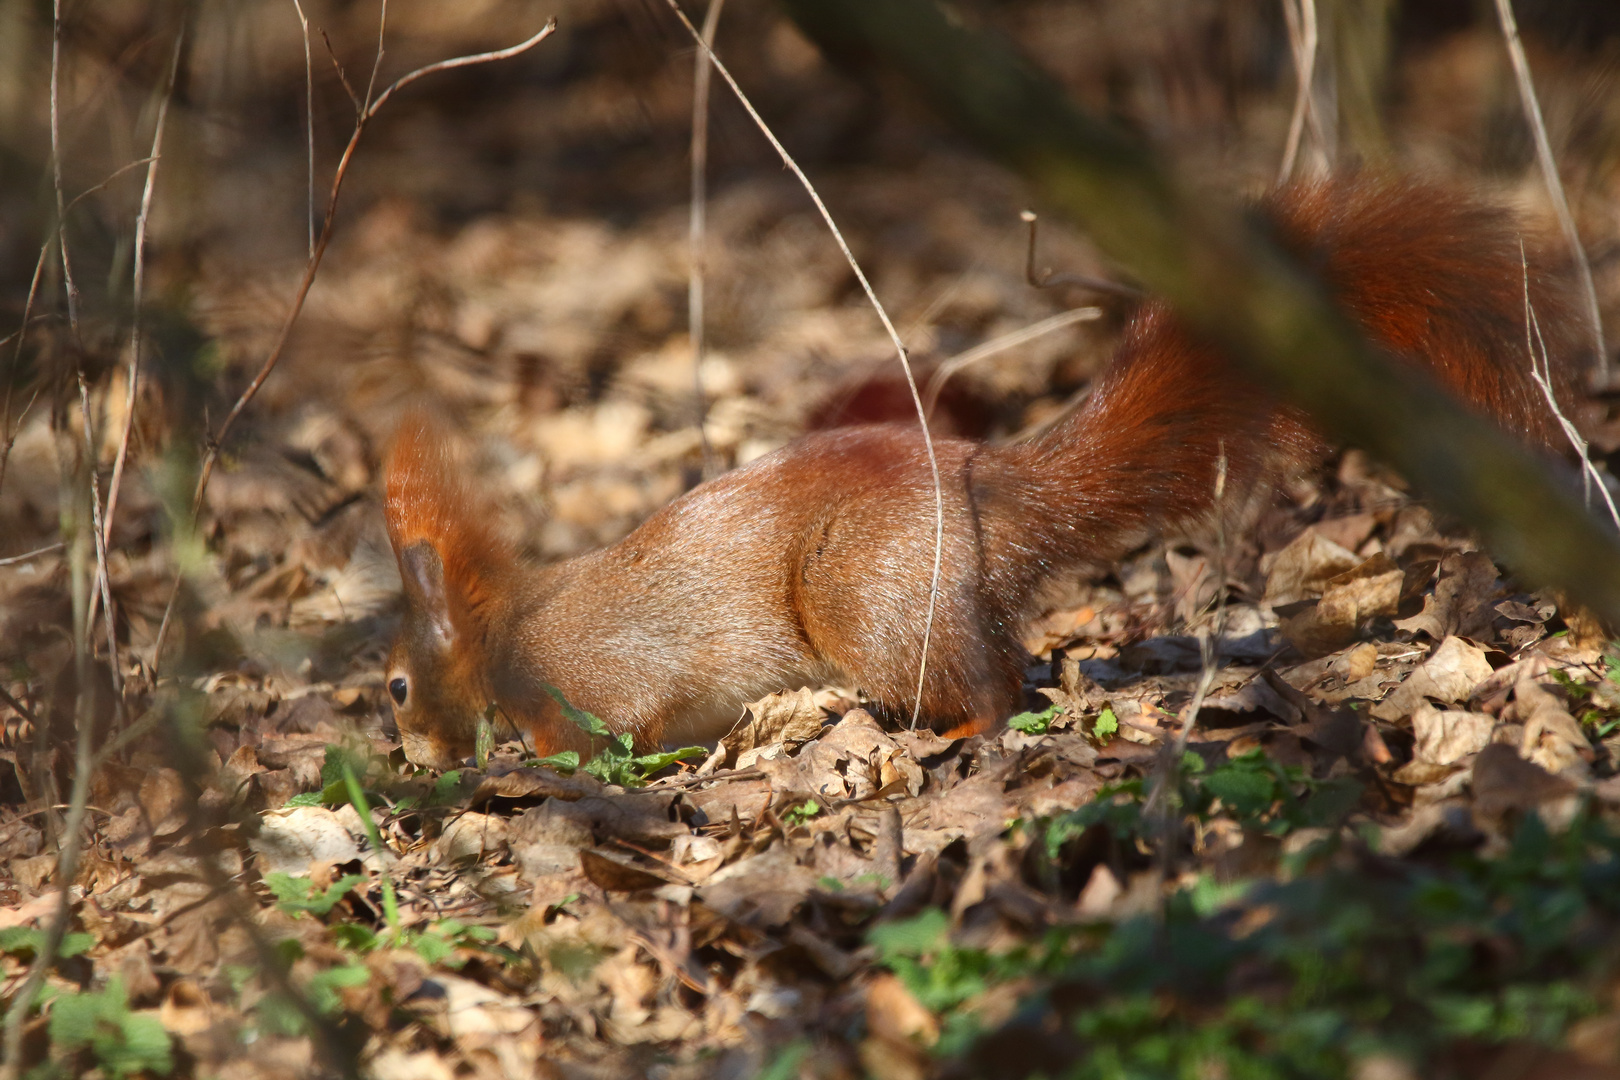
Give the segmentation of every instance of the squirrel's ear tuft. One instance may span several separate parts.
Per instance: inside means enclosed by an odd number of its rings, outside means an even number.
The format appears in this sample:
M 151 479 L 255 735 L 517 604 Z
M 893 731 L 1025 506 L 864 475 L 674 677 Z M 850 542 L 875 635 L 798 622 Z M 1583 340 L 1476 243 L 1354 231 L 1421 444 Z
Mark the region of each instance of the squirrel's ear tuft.
M 387 527 L 409 599 L 443 631 L 446 644 L 453 638 L 455 622 L 463 617 L 480 618 L 487 604 L 499 598 L 514 557 L 510 543 L 492 526 L 490 514 L 462 479 L 461 467 L 444 427 L 421 410 L 413 410 L 403 419 L 387 459 L 385 474 Z
M 443 564 L 437 552 L 427 540 L 414 542 L 399 552 L 398 558 L 404 590 L 411 608 L 426 620 L 428 627 L 441 648 L 447 649 L 454 643 L 455 631 L 446 590 Z

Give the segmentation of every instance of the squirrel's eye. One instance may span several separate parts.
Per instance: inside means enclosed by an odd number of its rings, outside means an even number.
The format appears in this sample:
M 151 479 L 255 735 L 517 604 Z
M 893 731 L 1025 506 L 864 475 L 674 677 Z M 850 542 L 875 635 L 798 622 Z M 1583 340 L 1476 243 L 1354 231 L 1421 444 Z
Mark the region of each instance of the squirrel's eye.
M 388 687 L 391 696 L 397 705 L 404 706 L 408 693 L 408 685 L 406 679 L 402 677 L 396 677 L 389 682 Z

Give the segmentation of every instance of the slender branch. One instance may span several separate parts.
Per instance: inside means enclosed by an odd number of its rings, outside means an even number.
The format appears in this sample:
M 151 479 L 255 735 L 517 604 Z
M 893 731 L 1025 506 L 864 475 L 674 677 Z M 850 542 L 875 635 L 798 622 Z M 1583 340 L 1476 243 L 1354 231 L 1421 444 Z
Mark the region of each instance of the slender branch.
M 329 58 L 339 78 L 340 82 L 350 99 L 356 111 L 357 118 L 364 116 L 364 106 L 360 98 L 348 81 L 346 72 L 339 60 L 328 34 L 323 28 L 320 32 L 327 50 Z M 311 209 L 311 219 L 313 222 L 313 209 Z
M 675 0 L 665 0 L 724 80 L 786 166 L 803 186 L 829 229 L 896 349 L 916 408 L 933 481 L 935 501 L 935 531 L 932 576 L 923 634 L 916 693 L 911 723 L 915 726 L 920 716 L 932 627 L 938 598 L 942 559 L 944 522 L 943 487 L 933 440 L 928 428 L 926 412 L 903 341 L 816 189 L 800 166 L 775 136 L 736 81 Z
M 41 555 L 46 554 L 62 549 L 65 545 L 61 542 L 57 542 L 21 554 L 0 559 L 0 567 L 18 564 L 28 561 Z
M 1112 295 L 1128 300 L 1139 300 L 1144 296 L 1141 291 L 1128 285 L 1093 277 L 1066 272 L 1056 274 L 1050 269 L 1037 272 L 1036 259 L 1039 219 L 1034 210 L 1024 209 L 1019 216 L 1028 226 L 1028 239 L 1026 251 L 1025 274 L 1026 282 L 1033 288 L 1046 289 L 1064 286 L 1074 286 L 1105 295 Z
M 42 245 L 26 297 L 21 325 L 15 335 L 15 346 L 9 371 L 5 380 L 4 415 L 0 419 L 5 431 L 4 443 L 0 448 L 0 489 L 2 489 L 10 455 L 22 423 L 38 394 L 37 388 L 13 429 L 10 418 L 13 388 L 20 365 L 23 346 L 27 330 L 32 321 L 32 310 L 52 241 L 48 238 Z
M 190 517 L 194 525 L 200 514 L 207 486 L 225 440 L 236 421 L 280 362 L 331 240 L 341 190 L 355 152 L 368 123 L 396 91 L 431 73 L 511 58 L 533 48 L 556 31 L 556 19 L 551 19 L 534 35 L 513 47 L 454 58 L 420 67 L 395 81 L 358 115 L 355 128 L 336 165 L 322 224 L 291 304 L 268 355 L 207 443 L 194 492 Z M 177 573 L 173 580 L 163 616 L 154 642 L 153 667 L 157 671 L 184 575 Z
M 381 0 L 380 5 L 377 45 L 372 69 L 369 78 L 365 98 L 365 102 L 369 105 L 372 100 L 372 96 L 385 54 L 386 27 L 388 11 L 388 0 Z
M 60 140 L 59 93 L 61 40 L 62 0 L 53 0 L 53 28 L 49 104 L 52 172 L 56 211 L 57 244 L 63 269 L 66 296 L 70 326 L 76 339 L 79 333 L 78 312 L 78 292 L 74 281 L 65 234 L 66 224 L 66 208 L 64 204 Z
M 1496 7 L 1510 60 L 1514 70 L 1521 102 L 1534 139 L 1539 167 L 1556 215 L 1577 267 L 1587 303 L 1597 353 L 1594 374 L 1599 380 L 1608 381 L 1610 366 L 1594 279 L 1569 206 L 1545 125 L 1541 108 L 1511 5 L 1511 0 L 1496 0 Z
M 1316 138 L 1325 141 L 1320 119 L 1315 107 L 1313 89 L 1319 40 L 1315 0 L 1282 0 L 1297 77 L 1296 95 L 1283 157 L 1276 180 L 1279 185 L 1287 182 L 1293 174 L 1305 124 L 1309 118 Z
M 695 419 L 700 437 L 704 478 L 710 478 L 719 469 L 706 430 L 707 403 L 702 381 L 702 366 L 705 354 L 705 312 L 707 160 L 712 66 L 705 51 L 697 50 L 695 56 L 691 149 L 688 315 L 692 362 Z M 712 50 L 725 0 L 710 0 L 702 30 L 702 41 Z
M 148 224 L 153 200 L 168 112 L 176 81 L 185 32 L 183 23 L 176 37 L 165 89 L 160 102 L 136 226 L 133 248 L 132 319 L 123 428 L 109 484 L 103 542 L 110 543 L 112 526 L 120 492 L 134 420 L 140 375 L 142 317 L 145 265 L 144 257 Z
M 88 583 L 86 579 L 85 525 L 80 512 L 72 513 L 71 587 L 76 691 L 75 717 L 77 732 L 74 779 L 69 802 L 70 806 L 58 844 L 56 874 L 58 901 L 21 987 L 12 996 L 5 1019 L 3 1044 L 0 1048 L 0 1080 L 16 1080 L 22 1069 L 24 1023 L 50 968 L 55 964 L 71 913 L 71 895 L 80 857 L 80 834 L 86 814 L 91 774 L 93 729 L 88 612 Z M 61 0 L 55 0 L 53 11 L 50 92 L 51 152 L 54 191 L 57 214 L 57 240 L 63 263 L 71 324 L 77 337 L 76 304 L 66 248 L 60 150 L 59 91 L 61 45 Z M 85 459 L 85 472 L 94 491 L 94 457 Z M 86 404 L 85 438 L 91 438 L 91 418 Z
M 1558 421 L 1581 464 L 1584 489 L 1589 510 L 1591 489 L 1594 483 L 1602 494 L 1615 528 L 1620 532 L 1620 512 L 1602 476 L 1588 456 L 1588 443 L 1558 403 L 1552 382 L 1551 361 L 1531 300 L 1527 259 L 1521 241 L 1521 261 L 1524 277 L 1526 333 L 1527 353 L 1531 363 L 1532 379 L 1541 390 L 1554 416 Z
M 1053 332 L 1081 322 L 1092 321 L 1102 316 L 1103 310 L 1097 307 L 1086 307 L 1059 313 L 1030 325 L 1003 335 L 949 358 L 940 364 L 929 381 L 924 401 L 925 412 L 931 417 L 944 384 L 956 373 L 975 363 Z
M 533 48 L 555 31 L 557 23 L 554 17 L 534 35 L 522 42 L 504 49 L 462 56 L 426 65 L 411 72 L 395 81 L 370 105 L 365 114 L 367 120 L 371 119 L 394 93 L 425 76 L 449 70 L 513 58 Z
M 116 707 L 121 711 L 122 675 L 117 653 L 114 613 L 111 601 L 104 519 L 99 485 L 96 478 L 97 464 L 93 417 L 87 383 L 81 362 L 75 374 L 83 419 L 84 448 L 84 476 L 91 498 L 93 539 L 96 556 L 95 579 L 98 592 L 92 590 L 87 609 L 87 624 L 92 630 L 96 616 L 98 596 L 106 612 L 105 626 L 107 635 L 108 661 L 114 682 Z M 86 693 L 82 685 L 78 693 Z
M 308 251 L 312 254 L 315 243 L 315 159 L 313 129 L 313 77 L 309 22 L 299 0 L 292 0 L 301 26 L 306 72 L 305 130 L 307 157 L 307 193 L 306 216 Z

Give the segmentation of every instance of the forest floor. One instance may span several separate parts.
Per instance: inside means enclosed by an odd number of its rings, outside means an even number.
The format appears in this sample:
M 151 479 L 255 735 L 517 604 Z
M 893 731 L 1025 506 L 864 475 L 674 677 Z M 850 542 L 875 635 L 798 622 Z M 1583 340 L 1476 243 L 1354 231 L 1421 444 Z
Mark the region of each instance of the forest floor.
M 692 485 L 863 407 L 893 350 L 813 209 L 730 102 L 716 98 L 701 436 L 688 334 L 686 160 L 691 54 L 657 11 L 580 3 L 517 72 L 422 82 L 361 143 L 344 214 L 285 354 L 225 445 L 194 532 L 185 525 L 199 447 L 273 345 L 304 266 L 301 48 L 296 29 L 250 51 L 264 101 L 230 83 L 229 33 L 200 16 L 193 79 L 154 217 L 148 367 L 106 561 L 113 652 L 98 627 L 88 686 L 75 680 L 71 552 L 0 560 L 0 717 L 0 1002 L 15 1001 L 67 891 L 68 929 L 19 1037 L 29 1075 L 256 1077 L 1091 1077 L 1620 1078 L 1620 652 L 1580 608 L 1526 587 L 1377 463 L 1348 450 L 1231 535 L 1161 539 L 1068 588 L 1028 631 L 1027 710 L 992 734 L 951 740 L 878 722 L 857 685 L 786 689 L 751 705 L 725 741 L 675 763 L 607 752 L 571 770 L 537 767 L 516 743 L 441 775 L 405 762 L 382 679 L 401 586 L 380 513 L 379 465 L 400 415 L 425 400 L 457 426 L 482 507 L 537 562 L 610 544 Z M 816 179 L 923 370 L 1068 311 L 1079 315 L 963 370 L 942 400 L 941 430 L 1011 440 L 1069 409 L 1108 357 L 1124 317 L 1118 302 L 1025 281 L 1027 192 L 917 114 L 832 69 L 773 10 L 737 6 L 720 36 Z M 88 284 L 84 328 L 47 320 L 10 371 L 0 556 L 60 543 L 83 425 L 70 360 L 88 356 L 96 474 L 105 490 L 126 413 L 119 289 Z M 1541 210 L 1533 167 L 1511 173 L 1468 136 L 1494 127 L 1494 27 L 1484 24 L 1400 53 L 1403 104 L 1388 133 L 1406 159 Z M 1214 187 L 1252 192 L 1272 174 L 1291 102 L 1289 73 L 1220 107 L 1202 58 L 1183 99 L 1134 84 L 1124 111 Z M 542 16 L 514 3 L 447 31 L 426 5 L 400 5 L 389 68 L 505 43 Z M 1009 4 L 1001 25 L 1088 99 L 1090 17 Z M 92 777 L 80 868 L 64 882 L 58 848 L 74 770 L 74 717 L 91 715 L 100 745 L 135 726 Z M 83 238 L 86 264 L 125 274 L 138 172 Z M 160 76 L 170 40 L 153 31 L 142 52 L 74 39 L 83 69 Z M 312 8 L 352 73 L 369 65 L 366 13 Z M 1042 218 L 1041 263 L 1106 276 L 1082 237 Z M 322 167 L 342 148 L 347 102 L 333 72 L 318 70 Z M 1611 221 L 1584 210 L 1606 313 L 1620 296 Z M 1615 159 L 1570 136 L 1588 205 L 1616 195 Z M 1121 70 L 1196 47 L 1171 31 L 1110 46 Z M 0 231 L 8 320 L 39 251 Z M 1571 59 L 1547 93 L 1575 98 L 1606 67 Z M 177 572 L 182 586 L 163 663 L 153 649 Z M 1620 445 L 1602 402 L 1588 410 L 1600 452 Z

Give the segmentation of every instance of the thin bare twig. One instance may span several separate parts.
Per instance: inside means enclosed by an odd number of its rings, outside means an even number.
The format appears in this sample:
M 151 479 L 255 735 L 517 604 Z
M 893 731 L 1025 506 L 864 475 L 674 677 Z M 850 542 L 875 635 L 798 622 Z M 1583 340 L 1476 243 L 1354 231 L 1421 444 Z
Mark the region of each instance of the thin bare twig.
M 1313 94 L 1319 39 L 1315 0 L 1282 0 L 1297 77 L 1296 95 L 1283 157 L 1276 180 L 1279 185 L 1287 183 L 1294 171 L 1305 125 L 1309 120 L 1314 135 L 1320 143 L 1325 143 L 1325 134 L 1316 108 Z
M 76 379 L 83 419 L 84 453 L 84 480 L 88 486 L 91 500 L 93 538 L 96 557 L 95 580 L 98 591 L 92 591 L 88 601 L 87 624 L 92 630 L 96 616 L 98 596 L 107 613 L 105 621 L 108 651 L 108 660 L 115 686 L 115 707 L 121 712 L 122 676 L 117 653 L 114 614 L 111 599 L 105 535 L 106 526 L 102 509 L 101 494 L 96 476 L 95 424 L 82 363 L 77 366 Z M 82 685 L 78 691 L 82 696 L 85 692 Z
M 1589 510 L 1591 489 L 1594 484 L 1602 494 L 1611 519 L 1620 531 L 1620 513 L 1606 483 L 1589 457 L 1587 442 L 1559 405 L 1552 383 L 1550 356 L 1539 326 L 1539 321 L 1531 302 L 1527 259 L 1521 241 L 1521 262 L 1523 266 L 1527 351 L 1531 364 L 1532 379 L 1541 390 L 1551 410 L 1558 421 L 1581 463 L 1585 495 Z
M 16 380 L 27 330 L 32 321 L 32 310 L 50 248 L 51 242 L 48 238 L 42 245 L 26 297 L 21 325 L 15 335 L 15 346 L 12 356 L 12 363 L 5 379 L 5 395 L 0 423 L 4 425 L 5 437 L 0 449 L 0 489 L 2 489 L 10 455 L 25 418 L 38 396 L 39 391 L 37 387 L 13 428 L 10 418 L 13 386 Z
M 1610 367 L 1599 305 L 1591 269 L 1567 201 L 1563 185 L 1552 150 L 1527 59 L 1517 27 L 1510 0 L 1496 0 L 1496 7 L 1510 60 L 1514 70 L 1521 102 L 1535 142 L 1538 162 L 1550 199 L 1581 279 L 1597 351 L 1595 377 L 1607 382 Z
M 1028 227 L 1025 269 L 1025 279 L 1030 286 L 1039 289 L 1046 289 L 1064 286 L 1075 286 L 1106 295 L 1112 295 L 1131 300 L 1139 299 L 1144 295 L 1141 291 L 1130 286 L 1098 278 L 1066 272 L 1056 274 L 1050 269 L 1036 271 L 1037 240 L 1039 219 L 1034 210 L 1026 209 L 1020 212 L 1020 218 Z
M 1215 617 L 1208 633 L 1200 638 L 1201 673 L 1192 698 L 1183 711 L 1181 727 L 1173 744 L 1164 748 L 1154 784 L 1144 804 L 1144 817 L 1156 810 L 1161 814 L 1161 846 L 1158 862 L 1161 887 L 1167 874 L 1171 853 L 1170 807 L 1168 790 L 1175 784 L 1200 712 L 1218 671 L 1220 642 L 1225 629 L 1226 545 L 1224 521 L 1224 495 L 1228 471 L 1228 460 L 1223 439 L 1219 444 L 1213 487 L 1216 535 L 1216 606 Z
M 140 374 L 142 307 L 144 292 L 144 255 L 149 217 L 153 199 L 169 107 L 175 86 L 185 31 L 183 23 L 177 34 L 166 84 L 158 109 L 148 167 L 137 218 L 133 248 L 132 303 L 132 318 L 123 428 L 109 484 L 103 541 L 110 544 L 112 526 L 122 483 L 133 426 Z
M 947 359 L 940 364 L 928 382 L 924 400 L 925 413 L 931 418 L 939 396 L 948 379 L 970 365 L 1053 332 L 1078 323 L 1098 319 L 1103 315 L 1103 309 L 1096 307 L 1085 307 L 1059 313 L 1022 328 L 1000 336 Z
M 69 812 L 58 840 L 56 876 L 60 896 L 26 977 L 8 1005 L 0 1056 L 0 1080 L 15 1080 L 21 1074 L 24 1024 L 49 969 L 55 964 L 71 912 L 71 887 L 76 877 L 80 854 L 80 832 L 86 815 L 93 750 L 93 735 L 88 610 L 87 556 L 83 515 L 75 511 L 70 562 L 76 692 L 75 716 L 78 734 Z M 51 156 L 57 223 L 57 240 L 63 263 L 71 324 L 77 337 L 76 303 L 66 248 L 60 150 L 59 99 L 61 43 L 61 0 L 55 0 L 53 11 L 50 98 Z M 94 489 L 94 460 L 89 458 L 85 470 Z M 92 426 L 87 406 L 85 420 L 87 440 Z
M 65 236 L 66 210 L 64 203 L 61 156 L 59 100 L 62 0 L 53 0 L 53 33 L 49 99 L 50 134 L 52 149 L 52 163 L 53 185 L 57 215 L 56 227 L 58 249 L 62 264 L 70 326 L 76 339 L 79 333 L 78 312 L 78 293 L 74 280 Z
M 307 193 L 306 216 L 308 251 L 313 254 L 315 242 L 315 160 L 313 130 L 313 77 L 309 22 L 299 0 L 292 0 L 301 26 L 306 73 L 305 129 L 307 157 Z
M 388 9 L 388 0 L 381 0 L 380 7 L 377 45 L 372 68 L 368 81 L 365 101 L 369 107 L 371 101 L 385 53 L 386 28 Z
M 694 409 L 701 444 L 704 479 L 709 478 L 719 470 L 706 430 L 707 403 L 702 381 L 702 366 L 705 354 L 706 190 L 710 92 L 712 67 L 707 53 L 700 49 L 695 54 L 692 126 L 689 231 L 689 278 L 688 301 L 689 335 L 692 350 Z M 710 0 L 702 30 L 702 41 L 712 50 L 725 0 Z
M 190 519 L 194 524 L 200 514 L 207 485 L 229 431 L 280 361 L 308 295 L 332 236 L 336 211 L 345 177 L 367 124 L 395 92 L 431 73 L 511 58 L 531 49 L 556 31 L 556 19 L 551 19 L 535 34 L 519 44 L 504 49 L 454 58 L 423 66 L 394 81 L 375 100 L 360 110 L 354 130 L 335 168 L 321 228 L 287 314 L 263 363 L 208 441 L 194 491 Z M 153 658 L 154 672 L 158 668 L 183 577 L 176 573 L 154 645 Z
M 329 57 L 342 85 L 355 108 L 357 117 L 363 117 L 365 108 L 359 96 L 348 81 L 346 72 L 339 60 L 328 34 L 323 28 L 320 32 L 327 50 Z
M 911 722 L 914 728 L 920 716 L 932 627 L 937 603 L 942 563 L 944 519 L 943 487 L 933 440 L 928 428 L 926 412 L 903 341 L 816 189 L 803 170 L 776 137 L 734 78 L 675 0 L 666 0 L 672 10 L 736 96 L 739 102 L 782 160 L 803 186 L 829 229 L 896 349 L 916 408 L 932 477 L 935 499 L 935 536 L 931 582 L 923 635 L 916 694 Z
M 4 403 L 0 407 L 0 426 L 5 431 L 0 443 L 0 487 L 2 487 L 17 433 L 38 395 L 37 389 L 19 417 L 16 430 L 12 426 L 10 416 L 13 388 L 27 330 L 34 322 L 43 321 L 53 316 L 47 315 L 33 316 L 32 309 L 36 298 L 44 267 L 48 259 L 52 244 L 60 239 L 60 233 L 55 228 L 42 244 L 25 301 L 22 324 L 16 332 L 0 340 L 0 346 L 15 342 L 10 369 L 5 379 Z M 154 160 L 150 157 L 123 165 L 97 184 L 78 194 L 62 206 L 62 215 L 70 211 L 83 199 L 105 188 L 122 174 Z
M 14 565 L 28 561 L 41 555 L 46 554 L 62 549 L 64 545 L 61 541 L 20 554 L 0 559 L 0 567 Z

